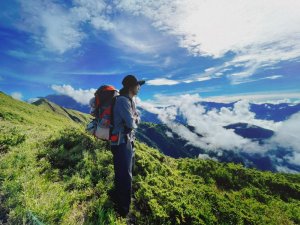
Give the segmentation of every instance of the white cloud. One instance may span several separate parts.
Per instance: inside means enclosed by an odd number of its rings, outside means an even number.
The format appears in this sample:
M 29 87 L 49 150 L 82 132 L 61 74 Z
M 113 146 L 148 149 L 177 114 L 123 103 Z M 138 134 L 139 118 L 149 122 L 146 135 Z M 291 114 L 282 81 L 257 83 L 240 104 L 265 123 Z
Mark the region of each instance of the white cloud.
M 293 170 L 285 166 L 277 165 L 276 164 L 276 169 L 278 172 L 287 173 L 291 173 L 298 174 L 299 172 L 295 170 Z
M 104 1 L 86 0 L 87 1 L 77 0 L 74 1 L 73 7 L 69 8 L 59 4 L 55 1 L 49 0 L 45 1 L 39 0 L 29 0 L 25 1 L 20 1 L 21 7 L 21 15 L 22 19 L 17 26 L 21 29 L 34 35 L 34 40 L 50 51 L 57 52 L 61 54 L 69 50 L 80 47 L 83 40 L 88 34 L 85 33 L 81 27 L 82 24 L 88 24 L 96 30 L 109 30 L 114 27 L 112 22 L 107 19 L 107 14 L 109 14 L 109 10 Z
M 205 69 L 205 72 L 207 72 L 215 70 L 215 68 L 214 67 L 210 67 L 210 68 Z
M 189 78 L 187 79 L 182 79 L 178 80 L 163 78 L 158 78 L 150 80 L 147 80 L 146 83 L 148 85 L 154 85 L 158 86 L 163 85 L 174 85 L 182 83 L 186 83 L 199 82 L 207 81 L 219 77 L 208 76 L 204 75 L 204 77 L 202 74 L 198 75 L 193 74 L 193 75 L 186 76 Z
M 163 64 L 165 67 L 169 66 L 172 62 L 172 58 L 169 56 L 165 58 Z
M 211 157 L 207 154 L 203 153 L 205 154 L 201 154 L 201 152 L 198 156 L 198 158 L 202 159 L 206 159 L 204 160 L 209 159 L 213 160 L 218 161 L 215 157 Z
M 231 124 L 243 122 L 269 129 L 276 130 L 280 123 L 275 123 L 271 121 L 267 121 L 255 119 L 255 114 L 249 111 L 249 102 L 245 101 L 240 101 L 234 104 L 234 108 L 231 110 L 227 108 L 222 108 L 219 111 L 213 110 L 206 112 L 206 110 L 199 102 L 203 99 L 197 94 L 192 95 L 186 94 L 187 95 L 173 96 L 156 96 L 157 102 L 162 102 L 167 103 L 168 107 L 158 108 L 148 101 L 137 102 L 142 108 L 158 115 L 159 119 L 170 128 L 173 132 L 178 134 L 181 138 L 185 139 L 188 143 L 206 150 L 213 151 L 221 151 L 225 149 L 236 151 L 242 151 L 250 153 L 260 153 L 262 154 L 267 150 L 256 142 L 243 138 L 239 135 L 235 134 L 233 130 L 224 128 L 224 126 Z M 177 116 L 181 116 L 186 119 L 187 124 L 194 127 L 195 131 L 193 132 L 183 125 L 175 121 Z M 203 136 L 202 137 L 198 137 L 197 133 Z
M 85 36 L 85 34 L 79 30 L 78 24 L 76 19 L 69 14 L 68 10 L 61 6 L 50 1 L 37 1 L 29 0 L 27 1 L 20 1 L 21 5 L 22 13 L 21 15 L 23 19 L 21 24 L 19 24 L 19 27 L 24 30 L 33 34 L 36 42 L 43 45 L 47 49 L 54 52 L 63 53 L 68 50 L 79 47 L 82 40 Z
M 111 37 L 107 43 L 108 44 L 115 48 L 117 48 L 129 53 L 141 55 L 146 55 L 151 57 L 160 55 L 163 53 L 171 51 L 174 46 L 172 40 L 169 36 L 164 35 L 151 26 L 151 21 L 144 18 L 138 18 L 131 16 L 127 15 L 125 16 L 121 16 L 117 19 L 114 20 L 114 27 L 111 31 Z M 157 57 L 155 61 L 159 61 L 160 66 L 168 66 L 171 62 L 171 57 Z
M 170 138 L 174 138 L 173 134 L 171 133 L 173 132 L 167 131 L 164 133 Z
M 22 100 L 23 96 L 21 92 L 12 92 L 11 95 L 14 99 L 21 100 Z
M 13 57 L 21 59 L 30 60 L 48 61 L 52 60 L 51 61 L 55 60 L 56 61 L 61 61 L 61 59 L 54 57 L 47 57 L 42 54 L 39 52 L 27 52 L 20 50 L 9 50 L 5 52 L 7 53 L 6 54 Z
M 155 100 L 142 101 L 138 98 L 138 105 L 148 111 L 157 114 L 159 119 L 171 129 L 173 133 L 177 134 L 189 144 L 201 148 L 207 152 L 204 154 L 200 154 L 198 158 L 209 158 L 208 152 L 213 151 L 218 154 L 222 154 L 224 150 L 231 150 L 237 152 L 244 152 L 250 154 L 256 153 L 263 155 L 265 154 L 271 158 L 278 171 L 293 173 L 297 172 L 285 164 L 287 163 L 300 166 L 300 139 L 298 138 L 300 130 L 300 112 L 293 115 L 287 120 L 282 122 L 278 122 L 256 119 L 256 115 L 250 109 L 249 101 L 245 100 L 236 101 L 232 109 L 223 107 L 220 110 L 214 109 L 207 111 L 199 102 L 204 100 L 197 94 L 192 95 L 186 94 L 184 95 L 169 96 L 161 95 L 156 95 Z M 227 124 L 244 123 L 257 126 L 274 131 L 274 136 L 262 145 L 253 140 L 244 138 L 236 134 L 233 129 L 228 129 L 224 128 Z M 290 152 L 281 158 L 275 155 L 279 145 Z M 184 118 L 187 124 L 194 127 L 194 131 L 192 131 L 182 124 L 177 121 L 178 116 Z
M 278 145 L 285 148 L 292 149 L 292 155 L 286 156 L 285 159 L 289 161 L 291 163 L 300 166 L 300 141 L 299 137 L 300 127 L 300 112 L 298 112 L 290 117 L 288 120 L 284 121 L 278 129 L 274 136 L 270 141 L 273 145 Z
M 211 77 L 207 76 L 205 77 L 200 77 L 195 80 L 199 81 L 206 81 L 212 79 Z
M 74 89 L 71 85 L 53 85 L 50 87 L 58 93 L 66 95 L 71 97 L 78 102 L 85 105 L 88 105 L 91 98 L 94 97 L 94 94 L 96 90 L 92 88 L 87 90 L 84 90 L 80 88 L 78 90 Z
M 71 72 L 73 71 L 65 72 L 60 73 L 62 74 L 79 75 L 88 75 L 101 76 L 105 76 L 118 75 L 123 73 L 122 71 L 116 70 L 112 70 L 110 71 L 77 71 Z
M 202 101 L 208 101 L 226 103 L 238 101 L 243 99 L 244 100 L 255 103 L 276 103 L 274 104 L 283 103 L 290 103 L 295 102 L 295 103 L 299 102 L 300 98 L 300 94 L 299 90 L 294 92 L 263 92 L 247 93 L 241 94 L 216 96 L 210 97 L 202 98 Z
M 216 67 L 211 67 L 204 70 L 204 72 L 200 73 L 196 73 L 188 75 L 187 74 L 185 80 L 181 80 L 181 82 L 187 83 L 196 82 L 201 82 L 213 79 L 220 78 L 220 71 L 225 69 L 224 68 L 229 64 L 225 63 L 221 65 Z
M 224 2 L 213 0 L 209 1 L 201 0 L 167 0 L 155 1 L 121 0 L 108 3 L 103 0 L 74 0 L 72 7 L 68 8 L 63 5 L 58 5 L 56 1 L 29 1 L 21 1 L 23 23 L 22 28 L 36 35 L 36 41 L 44 43 L 48 49 L 62 53 L 68 50 L 79 47 L 86 35 L 80 25 L 87 24 L 97 30 L 111 31 L 116 42 L 132 50 L 147 53 L 154 53 L 163 49 L 170 49 L 170 36 L 176 37 L 179 46 L 185 48 L 193 55 L 209 56 L 215 58 L 223 57 L 225 53 L 230 51 L 236 54 L 227 66 L 232 66 L 239 63 L 244 69 L 240 74 L 235 74 L 235 80 L 237 76 L 244 77 L 251 76 L 257 69 L 275 64 L 280 61 L 294 59 L 300 56 L 300 30 L 299 26 L 300 20 L 300 15 L 298 11 L 300 7 L 300 2 L 296 0 L 257 0 L 249 1 L 231 0 Z M 151 29 L 150 24 L 163 34 L 171 35 L 167 38 Z M 114 14 L 119 14 L 120 19 L 115 20 Z M 167 59 L 164 64 L 169 64 Z
M 72 6 L 68 7 L 53 0 L 33 0 L 23 1 L 19 0 L 21 4 L 21 19 L 18 27 L 32 34 L 35 41 L 50 51 L 61 53 L 80 47 L 84 39 L 93 34 L 101 35 L 102 31 L 109 35 L 107 43 L 116 48 L 121 49 L 130 55 L 125 57 L 135 63 L 152 66 L 165 67 L 177 63 L 169 55 L 176 45 L 187 49 L 190 54 L 197 56 L 206 56 L 214 58 L 224 57 L 226 53 L 231 52 L 234 57 L 220 66 L 207 68 L 202 74 L 187 75 L 186 79 L 172 82 L 187 83 L 205 81 L 225 75 L 230 79 L 232 84 L 238 84 L 257 81 L 261 79 L 276 79 L 280 77 L 248 79 L 259 70 L 271 68 L 280 61 L 295 60 L 300 57 L 300 15 L 297 10 L 300 6 L 300 2 L 296 0 L 263 0 L 243 1 L 237 0 L 221 1 L 213 0 L 209 1 L 203 0 L 171 0 L 151 1 L 129 0 L 108 1 L 100 0 L 74 0 Z M 229 73 L 236 65 L 240 68 L 239 72 Z M 145 55 L 145 58 L 135 57 L 138 55 Z M 161 55 L 157 58 L 152 58 L 156 55 Z M 90 33 L 85 31 L 91 28 Z
M 157 79 L 147 81 L 146 83 L 150 85 L 173 85 L 181 83 L 203 82 L 213 79 L 220 78 L 219 76 L 215 75 L 215 73 L 223 68 L 223 66 L 220 66 L 215 68 L 211 68 L 205 69 L 206 70 L 202 73 L 198 74 L 198 73 L 187 75 L 186 75 L 184 79 L 173 80 L 164 78 L 155 78 Z
M 160 113 L 160 109 L 159 109 L 153 104 L 147 101 L 143 101 L 138 97 L 136 95 L 136 101 L 139 106 L 150 112 L 155 114 L 159 114 Z
M 157 107 L 164 107 L 170 105 L 170 103 L 176 100 L 178 95 L 191 94 L 196 94 L 198 101 L 214 102 L 223 103 L 229 103 L 243 100 L 247 101 L 251 103 L 258 103 L 256 104 L 265 103 L 274 103 L 272 104 L 287 103 L 296 104 L 300 103 L 300 92 L 296 90 L 293 92 L 265 92 L 245 93 L 241 94 L 227 95 L 207 97 L 201 97 L 198 93 L 202 91 L 204 92 L 208 92 L 217 90 L 220 87 L 216 86 L 216 87 L 201 88 L 193 90 L 189 92 L 188 91 L 171 93 L 172 94 L 155 94 L 152 100 L 147 100 L 148 103 L 153 105 Z
M 189 79 L 187 80 L 183 80 L 184 83 L 191 83 L 195 81 L 193 80 Z
M 265 79 L 276 79 L 284 77 L 281 75 L 273 75 L 271 76 L 265 77 Z
M 249 79 L 244 77 L 240 77 L 237 79 L 236 79 L 232 77 L 231 82 L 232 80 L 232 84 L 238 84 L 247 83 L 254 82 L 262 80 L 270 79 L 273 80 L 278 79 L 284 77 L 281 75 L 271 75 L 273 76 L 269 76 L 255 79 Z M 232 76 L 236 76 L 236 74 L 232 74 Z M 242 73 L 238 74 L 241 75 L 241 74 Z
M 172 104 L 177 105 L 181 103 L 181 101 L 179 97 L 178 99 L 178 95 L 171 95 L 155 94 L 153 100 L 141 101 L 141 104 L 145 104 L 146 103 L 154 107 L 166 107 L 172 105 Z M 195 102 L 199 102 L 203 99 L 198 95 L 200 94 L 186 95 L 188 94 L 183 94 L 179 96 L 190 96 L 190 100 L 191 99 Z
M 156 78 L 158 79 L 147 80 L 146 83 L 148 85 L 156 85 L 154 86 L 163 85 L 175 85 L 179 83 L 178 81 L 164 78 Z
M 224 68 L 239 64 L 243 67 L 243 71 L 239 74 L 235 74 L 232 79 L 237 79 L 237 76 L 241 80 L 254 74 L 258 69 L 270 66 L 284 60 L 290 60 L 295 59 L 300 56 L 300 29 L 298 25 L 300 22 L 300 13 L 299 15 L 300 2 L 296 0 L 290 0 L 286 1 L 280 0 L 260 0 L 246 1 L 232 0 L 224 2 L 215 0 L 208 1 L 200 0 L 171 1 L 169 0 L 155 1 L 121 0 L 117 7 L 127 12 L 136 15 L 142 15 L 153 21 L 153 25 L 158 29 L 175 36 L 179 41 L 179 45 L 187 49 L 191 54 L 196 55 L 209 56 L 215 58 L 223 57 L 225 53 L 231 51 L 237 55 Z

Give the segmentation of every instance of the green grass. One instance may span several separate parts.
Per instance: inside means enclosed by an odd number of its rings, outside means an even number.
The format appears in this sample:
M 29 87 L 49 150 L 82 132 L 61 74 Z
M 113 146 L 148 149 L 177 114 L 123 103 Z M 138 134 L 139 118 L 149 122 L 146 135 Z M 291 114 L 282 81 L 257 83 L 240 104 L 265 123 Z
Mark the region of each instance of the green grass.
M 52 110 L 46 110 L 39 106 L 32 105 L 19 101 L 0 93 L 0 123 L 1 127 L 0 142 L 0 192 L 1 206 L 0 221 L 7 221 L 11 224 L 21 224 L 29 219 L 28 213 L 30 212 L 38 219 L 46 224 L 92 224 L 96 221 L 114 221 L 109 224 L 124 224 L 121 219 L 116 219 L 116 215 L 112 209 L 112 204 L 107 196 L 107 191 L 112 185 L 113 166 L 109 163 L 112 155 L 106 150 L 107 146 L 104 142 L 94 140 L 93 137 L 87 135 L 84 130 L 84 126 L 80 123 L 76 123 L 71 119 Z M 106 181 L 102 180 L 105 173 L 109 176 Z M 107 166 L 102 165 L 106 160 Z
M 52 224 L 126 224 L 125 220 L 118 217 L 114 211 L 108 192 L 113 189 L 113 170 L 112 155 L 106 143 L 95 139 L 84 131 L 84 122 L 77 123 L 68 117 L 52 110 L 15 100 L 0 92 L 0 223 L 17 224 L 39 223 Z M 136 224 L 300 224 L 300 175 L 264 172 L 253 169 L 248 169 L 233 163 L 224 164 L 209 160 L 195 159 L 174 159 L 163 155 L 159 151 L 140 142 L 136 142 L 136 159 L 134 171 L 132 209 L 131 220 Z

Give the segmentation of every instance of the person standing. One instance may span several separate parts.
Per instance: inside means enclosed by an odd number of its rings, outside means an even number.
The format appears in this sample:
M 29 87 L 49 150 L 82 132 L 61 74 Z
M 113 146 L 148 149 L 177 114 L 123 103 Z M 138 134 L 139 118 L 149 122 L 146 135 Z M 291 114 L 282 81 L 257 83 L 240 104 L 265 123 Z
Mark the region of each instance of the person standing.
M 116 97 L 114 106 L 112 112 L 113 116 L 112 120 L 113 124 L 112 134 L 115 138 L 110 143 L 111 149 L 113 156 L 115 179 L 114 178 L 115 189 L 113 195 L 113 200 L 115 204 L 117 212 L 124 218 L 129 212 L 131 201 L 133 172 L 135 153 L 134 143 L 135 139 L 135 130 L 140 122 L 140 116 L 136 108 L 136 104 L 133 97 L 137 95 L 141 86 L 145 83 L 144 79 L 139 81 L 134 75 L 127 75 L 122 82 L 123 87 L 120 91 L 120 95 Z

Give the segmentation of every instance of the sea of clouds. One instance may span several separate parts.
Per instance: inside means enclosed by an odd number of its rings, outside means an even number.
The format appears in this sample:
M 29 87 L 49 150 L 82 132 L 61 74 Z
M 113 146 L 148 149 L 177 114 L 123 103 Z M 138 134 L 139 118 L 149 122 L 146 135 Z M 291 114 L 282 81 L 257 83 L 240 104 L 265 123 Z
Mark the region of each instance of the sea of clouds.
M 192 145 L 206 150 L 208 153 L 212 151 L 217 152 L 220 156 L 224 150 L 230 150 L 238 153 L 243 152 L 250 155 L 252 154 L 264 156 L 268 156 L 273 160 L 277 170 L 287 172 L 297 172 L 286 165 L 296 166 L 300 166 L 300 139 L 298 135 L 300 131 L 300 112 L 293 115 L 286 120 L 279 122 L 275 122 L 271 120 L 266 120 L 256 119 L 255 113 L 250 111 L 250 103 L 246 100 L 241 100 L 236 102 L 232 109 L 224 107 L 218 110 L 214 109 L 207 111 L 204 106 L 200 103 L 203 99 L 197 94 L 192 95 L 188 94 L 179 96 L 164 96 L 157 99 L 160 102 L 164 101 L 170 105 L 167 107 L 157 107 L 152 102 L 142 101 L 137 98 L 138 103 L 143 109 L 155 114 L 157 114 L 162 123 L 166 124 L 171 130 Z M 263 143 L 257 141 L 242 137 L 236 134 L 233 129 L 226 129 L 225 126 L 237 123 L 246 123 L 274 131 L 274 135 Z M 176 120 L 179 116 L 184 118 L 187 125 L 192 126 L 196 129 L 192 132 L 188 127 Z M 276 150 L 284 148 L 285 152 L 282 158 L 278 158 Z M 202 154 L 198 157 L 207 158 L 209 154 Z

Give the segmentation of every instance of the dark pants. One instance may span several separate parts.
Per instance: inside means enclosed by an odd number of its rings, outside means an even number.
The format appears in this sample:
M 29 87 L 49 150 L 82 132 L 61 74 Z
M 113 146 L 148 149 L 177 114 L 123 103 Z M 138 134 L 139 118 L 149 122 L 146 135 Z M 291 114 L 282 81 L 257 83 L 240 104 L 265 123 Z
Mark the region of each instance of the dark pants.
M 134 165 L 134 161 L 135 151 L 133 142 L 127 141 L 127 143 L 123 143 L 119 145 L 111 145 L 111 149 L 113 156 L 114 167 L 115 177 L 114 181 L 115 187 L 115 203 L 120 214 L 125 215 L 129 212 L 131 200 L 132 186 L 132 174 Z

